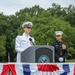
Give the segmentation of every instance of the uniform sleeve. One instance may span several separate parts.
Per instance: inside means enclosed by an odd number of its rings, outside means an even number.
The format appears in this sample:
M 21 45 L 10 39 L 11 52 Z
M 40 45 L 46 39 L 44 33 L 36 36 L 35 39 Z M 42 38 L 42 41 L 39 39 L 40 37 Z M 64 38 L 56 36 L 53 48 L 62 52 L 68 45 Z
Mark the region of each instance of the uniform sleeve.
M 55 57 L 58 59 L 59 58 L 58 54 L 55 53 Z M 54 50 L 55 50 L 55 46 L 53 42 L 51 45 L 52 46 L 54 46 Z
M 21 49 L 21 43 L 20 36 L 17 36 L 15 42 L 15 49 L 17 52 L 21 52 L 25 50 L 23 49 Z
M 65 43 L 66 47 L 65 52 L 63 58 L 66 58 L 68 54 L 67 45 Z

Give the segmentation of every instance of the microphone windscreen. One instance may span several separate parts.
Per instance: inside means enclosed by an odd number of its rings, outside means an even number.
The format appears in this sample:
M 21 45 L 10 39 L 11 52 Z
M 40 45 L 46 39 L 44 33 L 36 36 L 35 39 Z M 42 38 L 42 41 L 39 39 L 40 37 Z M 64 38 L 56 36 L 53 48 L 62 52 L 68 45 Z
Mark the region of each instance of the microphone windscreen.
M 32 41 L 32 38 L 29 38 L 30 41 Z

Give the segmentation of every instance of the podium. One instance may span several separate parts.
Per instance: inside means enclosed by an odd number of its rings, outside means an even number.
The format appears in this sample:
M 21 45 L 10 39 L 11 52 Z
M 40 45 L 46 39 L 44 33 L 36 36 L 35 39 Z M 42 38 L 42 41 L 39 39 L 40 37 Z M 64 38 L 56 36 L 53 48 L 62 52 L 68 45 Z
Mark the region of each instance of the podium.
M 24 62 L 27 63 L 25 62 L 30 63 L 53 63 L 54 61 L 54 47 L 53 46 L 41 45 L 35 45 L 37 46 L 32 46 L 28 48 L 21 53 L 21 62 Z

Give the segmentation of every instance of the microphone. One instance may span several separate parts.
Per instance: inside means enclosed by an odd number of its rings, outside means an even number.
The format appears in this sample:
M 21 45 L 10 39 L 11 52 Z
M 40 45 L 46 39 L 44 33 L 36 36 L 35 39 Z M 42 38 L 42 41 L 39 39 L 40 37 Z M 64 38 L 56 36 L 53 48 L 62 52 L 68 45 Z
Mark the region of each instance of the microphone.
M 35 44 L 32 40 L 32 38 L 29 38 L 29 40 L 34 46 Z

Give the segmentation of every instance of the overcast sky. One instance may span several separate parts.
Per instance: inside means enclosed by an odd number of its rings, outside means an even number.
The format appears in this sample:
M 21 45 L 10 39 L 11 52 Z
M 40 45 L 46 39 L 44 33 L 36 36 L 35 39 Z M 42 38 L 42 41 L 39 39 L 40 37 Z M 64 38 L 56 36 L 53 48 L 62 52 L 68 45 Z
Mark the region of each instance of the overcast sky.
M 6 15 L 16 14 L 15 13 L 15 12 L 20 10 L 21 9 L 25 8 L 26 7 L 31 7 L 35 5 L 39 5 L 41 7 L 46 9 L 52 6 L 52 3 L 55 3 L 61 5 L 61 7 L 67 7 L 71 4 L 75 5 L 75 0 L 0 0 L 0 14 L 2 12 Z

